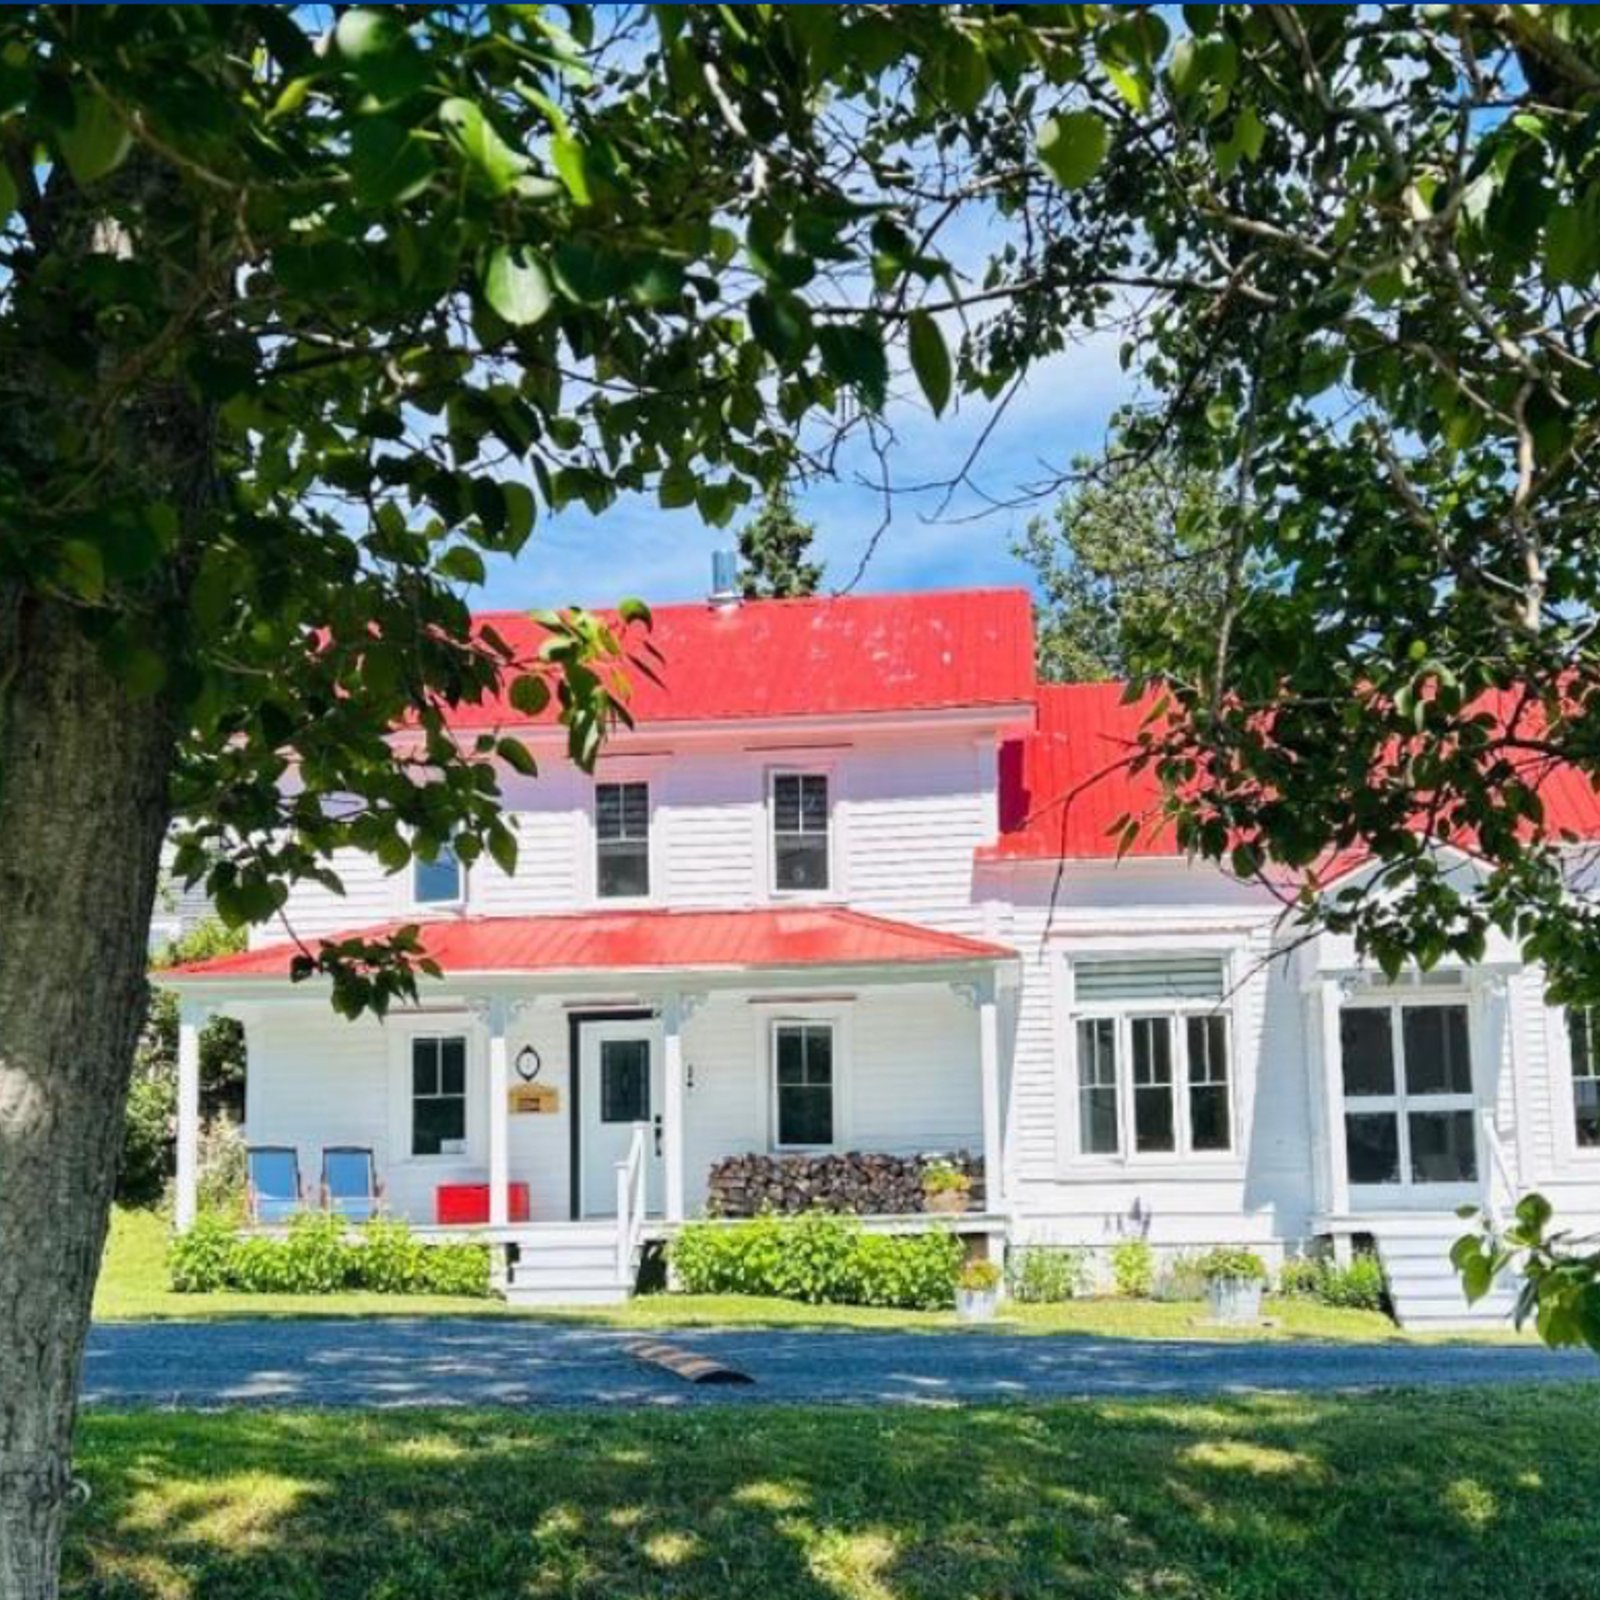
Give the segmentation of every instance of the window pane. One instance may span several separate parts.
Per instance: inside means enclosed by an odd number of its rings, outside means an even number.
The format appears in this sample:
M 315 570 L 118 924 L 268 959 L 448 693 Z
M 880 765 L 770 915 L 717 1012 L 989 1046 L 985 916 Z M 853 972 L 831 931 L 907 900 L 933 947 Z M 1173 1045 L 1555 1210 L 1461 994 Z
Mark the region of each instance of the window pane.
M 1109 1018 L 1080 1019 L 1077 1025 L 1077 1061 L 1079 1085 L 1080 1148 L 1083 1154 L 1116 1154 L 1119 1148 L 1114 1022 Z
M 649 1120 L 650 1114 L 650 1048 L 645 1040 L 605 1040 L 600 1045 L 600 1120 L 605 1123 L 629 1123 Z
M 1468 1094 L 1473 1090 L 1465 1006 L 1404 1007 L 1403 1016 L 1407 1092 L 1412 1095 L 1447 1094 Z
M 1226 1086 L 1191 1087 L 1190 1094 L 1191 1147 L 1196 1151 L 1228 1151 L 1231 1147 L 1231 1136 L 1228 1093 Z
M 1475 1180 L 1477 1171 L 1473 1112 L 1464 1111 L 1413 1113 L 1408 1117 L 1412 1176 L 1413 1183 L 1469 1183 Z
M 453 852 L 448 846 L 443 846 L 434 861 L 415 860 L 413 864 L 413 898 L 416 903 L 452 902 L 461 899 L 461 868 Z
M 786 890 L 826 889 L 828 885 L 828 847 L 825 835 L 798 835 L 775 840 L 775 873 L 777 888 Z
M 1352 1113 L 1345 1116 L 1347 1164 L 1349 1180 L 1352 1184 L 1398 1184 L 1400 1177 L 1398 1119 L 1393 1113 Z
M 1567 1013 L 1572 1073 L 1575 1078 L 1590 1078 L 1596 1076 L 1592 1049 L 1592 1033 L 1594 1014 L 1593 1008 L 1571 1008 Z
M 438 1040 L 429 1038 L 415 1039 L 412 1044 L 413 1064 L 413 1076 L 412 1091 L 414 1095 L 437 1093 L 439 1087 Z
M 798 831 L 801 805 L 800 796 L 800 778 L 796 775 L 779 774 L 773 780 L 774 825 L 778 832 L 793 832 Z
M 458 1149 L 465 1139 L 465 1100 L 460 1097 L 418 1098 L 414 1103 L 413 1130 L 413 1153 L 417 1155 L 433 1155 L 445 1153 L 447 1145 Z
M 1600 1146 L 1600 1079 L 1588 1078 L 1574 1081 L 1575 1115 L 1575 1132 L 1577 1145 L 1587 1149 Z
M 1221 999 L 1225 992 L 1225 969 L 1223 957 L 1205 955 L 1182 957 L 1140 958 L 1084 958 L 1073 961 L 1074 988 L 1077 1001 L 1083 1004 L 1108 1001 L 1147 1001 L 1186 998 Z
M 810 1086 L 779 1087 L 778 1094 L 778 1141 L 780 1145 L 826 1145 L 833 1143 L 833 1108 L 831 1088 Z
M 1135 1150 L 1141 1152 L 1167 1152 L 1176 1148 L 1173 1084 L 1171 1018 L 1133 1018 L 1130 1027 L 1134 1094 L 1134 1120 Z
M 1393 1094 L 1395 1089 L 1392 1034 L 1390 1014 L 1386 1009 L 1364 1008 L 1348 1008 L 1341 1012 L 1340 1026 L 1343 1084 L 1346 1096 L 1373 1096 Z
M 828 785 L 826 776 L 818 774 L 804 775 L 800 781 L 800 826 L 802 831 L 817 832 L 826 830 L 828 818 Z
M 596 786 L 596 831 L 600 841 L 615 841 L 624 839 L 641 840 L 647 836 L 649 815 L 648 786 L 644 782 L 600 784 Z
M 458 1037 L 437 1041 L 440 1054 L 440 1088 L 443 1093 L 453 1095 L 465 1095 L 465 1040 Z
M 649 894 L 649 874 L 648 845 L 642 841 L 624 841 L 613 843 L 602 842 L 598 848 L 598 866 L 597 885 L 598 895 L 603 898 L 644 897 Z

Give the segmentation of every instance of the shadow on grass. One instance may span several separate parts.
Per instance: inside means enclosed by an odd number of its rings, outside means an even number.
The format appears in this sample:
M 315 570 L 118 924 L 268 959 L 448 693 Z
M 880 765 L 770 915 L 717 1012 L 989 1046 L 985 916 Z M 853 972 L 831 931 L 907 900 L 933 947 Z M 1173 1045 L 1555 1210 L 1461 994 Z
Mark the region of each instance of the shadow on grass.
M 86 1596 L 305 1597 L 740 1596 L 819 1600 L 973 1596 L 1352 1597 L 1363 1600 L 1591 1595 L 1600 1590 L 1600 1531 L 1593 1516 L 1600 1414 L 1591 1390 L 1549 1389 L 1431 1396 L 1257 1398 L 1203 1403 L 1125 1402 L 963 1410 L 735 1409 L 644 1414 L 366 1413 L 89 1414 L 81 1428 L 78 1469 L 93 1491 L 70 1530 L 67 1593 Z

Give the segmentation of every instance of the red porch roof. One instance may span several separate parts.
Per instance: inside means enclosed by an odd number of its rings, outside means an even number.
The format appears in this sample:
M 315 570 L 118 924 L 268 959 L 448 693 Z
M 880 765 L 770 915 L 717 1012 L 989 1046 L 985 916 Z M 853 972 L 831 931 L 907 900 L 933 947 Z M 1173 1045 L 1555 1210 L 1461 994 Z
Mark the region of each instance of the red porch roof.
M 653 663 L 659 682 L 635 675 L 629 707 L 639 724 L 908 713 L 1030 705 L 1035 691 L 1031 601 L 1021 588 L 802 598 L 725 605 L 680 604 L 655 607 L 648 643 L 660 657 Z M 520 659 L 532 660 L 546 634 L 526 612 L 489 612 L 474 619 L 495 629 Z M 456 707 L 447 718 L 454 726 L 526 725 L 529 719 L 502 700 Z
M 1016 953 L 1003 946 L 834 906 L 736 911 L 631 911 L 558 916 L 467 918 L 421 922 L 422 948 L 447 974 L 697 970 L 958 964 L 1011 958 Z M 218 978 L 287 979 L 299 945 L 283 943 L 178 966 L 160 974 L 160 981 Z M 332 937 L 380 937 L 410 923 L 398 921 Z

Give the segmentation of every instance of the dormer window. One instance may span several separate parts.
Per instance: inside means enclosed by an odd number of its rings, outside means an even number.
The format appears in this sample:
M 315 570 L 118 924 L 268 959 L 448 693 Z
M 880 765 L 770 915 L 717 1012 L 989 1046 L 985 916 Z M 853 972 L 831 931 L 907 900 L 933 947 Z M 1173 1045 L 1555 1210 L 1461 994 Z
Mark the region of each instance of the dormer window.
M 650 790 L 645 782 L 615 782 L 596 785 L 596 885 L 598 898 L 646 898 L 650 892 L 649 853 Z
M 772 780 L 773 858 L 773 884 L 778 891 L 826 892 L 830 882 L 829 807 L 829 779 L 824 773 L 777 773 Z
M 430 861 L 419 856 L 414 859 L 412 871 L 412 899 L 416 905 L 444 905 L 459 904 L 463 898 L 463 869 L 452 847 L 444 843 Z

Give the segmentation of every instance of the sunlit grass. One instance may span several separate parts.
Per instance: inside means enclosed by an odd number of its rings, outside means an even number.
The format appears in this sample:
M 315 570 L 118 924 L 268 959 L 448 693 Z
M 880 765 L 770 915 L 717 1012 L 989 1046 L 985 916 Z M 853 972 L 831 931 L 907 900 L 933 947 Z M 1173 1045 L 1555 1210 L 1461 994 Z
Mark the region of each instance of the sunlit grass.
M 262 1596 L 357 1597 L 695 1596 L 703 1600 L 953 1600 L 969 1596 L 1159 1597 L 1163 1600 L 1382 1600 L 1582 1597 L 1600 1592 L 1600 1528 L 1593 1511 L 1600 1414 L 1594 1390 L 1574 1387 L 1429 1395 L 1258 1397 L 1189 1403 L 1128 1401 L 957 1410 L 743 1407 L 636 1413 L 90 1413 L 82 1421 L 76 1467 L 92 1494 L 72 1515 L 67 1565 L 69 1595 L 217 1600 Z

